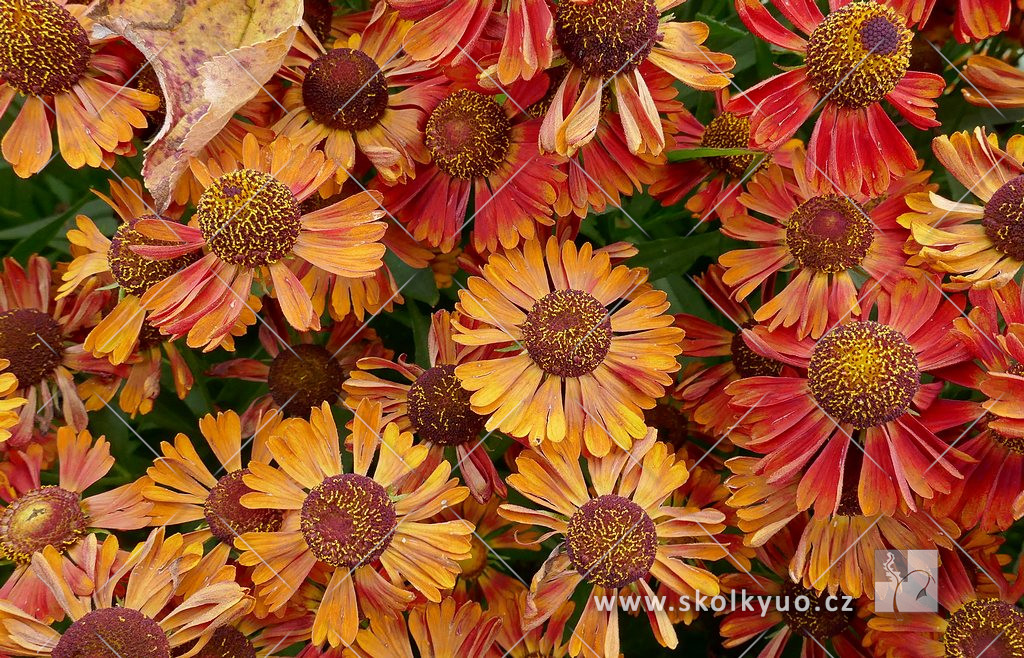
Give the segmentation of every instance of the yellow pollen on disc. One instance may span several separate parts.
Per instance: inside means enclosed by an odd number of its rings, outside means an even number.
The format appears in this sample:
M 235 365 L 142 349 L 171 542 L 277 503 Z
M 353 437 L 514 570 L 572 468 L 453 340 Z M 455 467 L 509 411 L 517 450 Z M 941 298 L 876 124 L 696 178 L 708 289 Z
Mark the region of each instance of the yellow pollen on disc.
M 657 6 L 653 0 L 594 0 L 590 2 L 558 2 L 555 19 L 555 34 L 562 51 L 568 60 L 580 68 L 586 75 L 603 78 L 631 73 L 648 57 L 658 40 L 659 14 Z
M 870 320 L 840 325 L 818 340 L 813 350 L 808 368 L 808 385 L 813 396 L 824 411 L 837 421 L 861 428 L 877 426 L 893 420 L 906 413 L 920 385 L 920 373 L 916 353 L 903 335 L 891 327 Z
M 748 148 L 750 140 L 750 119 L 727 112 L 722 112 L 707 125 L 702 136 L 700 146 L 704 148 L 727 149 Z M 752 153 L 743 155 L 708 157 L 707 162 L 712 168 L 737 178 L 744 176 L 749 168 L 753 165 L 756 155 Z M 765 157 L 759 168 L 764 166 L 768 162 Z
M 134 246 L 167 245 L 172 243 L 150 238 L 142 234 L 133 228 L 135 221 L 121 223 L 111 240 L 107 253 L 107 259 L 111 274 L 126 294 L 143 295 L 149 288 L 193 263 L 202 256 L 198 251 L 169 259 L 151 259 L 136 253 L 130 248 Z M 162 219 L 167 222 L 177 223 L 171 220 L 149 216 L 137 219 Z
M 894 89 L 907 72 L 910 65 L 912 33 L 906 26 L 903 18 L 895 9 L 872 1 L 861 1 L 848 4 L 829 14 L 813 31 L 808 41 L 806 56 L 807 73 L 811 83 L 820 94 L 828 94 L 828 100 L 848 108 L 862 108 L 879 101 Z
M 595 370 L 604 360 L 610 350 L 612 336 L 611 323 L 607 309 L 595 298 L 587 292 L 578 290 L 557 290 L 539 299 L 528 313 L 525 321 L 520 328 L 523 336 L 522 343 L 535 363 L 545 372 L 562 377 L 579 377 Z
M 240 498 L 254 491 L 244 483 L 243 477 L 250 473 L 249 469 L 240 469 L 232 472 L 220 478 L 217 483 L 210 491 L 204 503 L 204 516 L 214 537 L 222 542 L 230 544 L 240 535 L 249 532 L 274 532 L 280 528 L 283 517 L 283 511 L 274 509 L 250 509 L 241 504 Z
M 377 125 L 387 109 L 389 98 L 387 82 L 378 65 L 366 54 L 361 51 L 345 48 L 330 50 L 311 64 L 302 84 L 302 94 L 304 105 L 317 122 L 335 128 L 345 130 L 364 130 Z
M 32 555 L 41 551 L 47 546 L 52 546 L 62 552 L 75 545 L 86 532 L 89 524 L 88 518 L 82 509 L 80 494 L 54 486 L 44 486 L 24 494 L 10 503 L 0 517 L 0 555 L 21 564 L 31 563 Z
M 993 658 L 1016 658 L 1024 655 L 1024 613 L 1015 606 L 997 599 L 981 598 L 966 603 L 952 614 L 948 621 L 942 640 L 947 658 L 975 658 L 982 655 Z
M 602 587 L 613 588 L 623 587 L 648 575 L 656 555 L 657 537 L 655 524 L 645 510 L 629 499 L 609 493 L 587 501 L 573 515 L 568 522 L 565 542 L 566 552 L 573 567 L 589 582 Z
M 986 235 L 993 243 L 997 250 L 1017 260 L 1024 261 L 1024 174 L 1007 182 L 996 191 L 985 205 L 982 222 Z
M 241 169 L 224 174 L 212 182 L 203 193 L 197 204 L 196 213 L 200 230 L 210 249 L 225 262 L 252 268 L 273 264 L 288 255 L 297 241 L 301 225 L 299 204 L 287 186 L 269 174 L 251 169 Z
M 395 507 L 384 488 L 373 480 L 363 475 L 348 473 L 329 477 L 311 490 L 303 504 L 300 514 L 300 529 L 312 553 L 321 561 L 331 566 L 352 568 L 371 563 L 378 559 L 391 543 L 397 523 Z
M 133 608 L 116 606 L 93 610 L 72 623 L 64 632 L 51 654 L 52 658 L 125 658 L 129 656 L 141 658 L 171 658 L 170 644 L 166 634 L 155 620 Z
M 511 123 L 503 110 L 493 97 L 469 90 L 460 90 L 445 98 L 432 112 L 425 126 L 425 143 L 437 167 L 450 176 L 466 180 L 493 175 L 505 162 L 511 146 Z
M 25 95 L 50 96 L 69 91 L 87 70 L 92 53 L 89 38 L 81 24 L 67 9 L 49 0 L 0 0 L 0 78 Z
M 409 419 L 418 437 L 440 445 L 460 445 L 477 438 L 484 427 L 487 418 L 472 411 L 470 404 L 470 394 L 456 377 L 454 365 L 440 365 L 427 370 L 410 386 L 408 397 Z
M 844 196 L 830 194 L 812 198 L 802 203 L 784 223 L 786 227 L 786 244 L 795 259 L 801 266 L 832 274 L 859 266 L 865 258 L 874 240 L 873 226 L 863 209 L 856 206 Z

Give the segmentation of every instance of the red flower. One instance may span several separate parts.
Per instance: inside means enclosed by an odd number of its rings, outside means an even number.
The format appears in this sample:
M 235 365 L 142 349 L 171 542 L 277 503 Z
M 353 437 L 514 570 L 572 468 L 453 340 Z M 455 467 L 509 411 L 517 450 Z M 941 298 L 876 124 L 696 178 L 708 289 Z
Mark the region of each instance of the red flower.
M 806 376 L 752 377 L 736 381 L 727 388 L 751 435 L 745 447 L 765 455 L 757 469 L 775 483 L 803 470 L 797 494 L 798 509 L 814 506 L 818 512 L 833 513 L 839 508 L 844 474 L 852 452 L 865 453 L 859 476 L 858 501 L 864 514 L 893 514 L 902 500 L 912 511 L 916 509 L 912 491 L 927 499 L 950 490 L 953 480 L 962 476 L 955 463 L 968 457 L 939 439 L 912 410 L 929 407 L 941 389 L 941 383 L 922 383 L 921 374 L 963 361 L 967 354 L 950 333 L 953 319 L 962 313 L 963 297 L 945 300 L 941 291 L 922 277 L 902 279 L 889 294 L 869 279 L 861 297 L 859 318 L 837 325 L 817 340 L 798 339 L 793 329 L 780 329 L 770 333 L 759 327 L 747 333 L 748 344 L 765 355 L 806 370 Z
M 735 0 L 738 13 L 750 30 L 771 43 L 805 55 L 805 64 L 768 79 L 732 99 L 727 109 L 750 118 L 752 146 L 774 147 L 789 139 L 820 106 L 821 111 L 808 146 L 807 177 L 815 181 L 831 180 L 850 196 L 877 196 L 886 191 L 892 179 L 907 174 L 918 166 L 915 152 L 879 103 L 887 99 L 909 123 L 921 130 L 937 126 L 934 101 L 946 86 L 941 76 L 909 70 L 912 36 L 909 16 L 884 3 L 830 0 L 831 12 L 825 17 L 811 0 L 773 0 L 780 12 L 799 30 L 810 36 L 806 39 L 786 28 L 757 0 Z

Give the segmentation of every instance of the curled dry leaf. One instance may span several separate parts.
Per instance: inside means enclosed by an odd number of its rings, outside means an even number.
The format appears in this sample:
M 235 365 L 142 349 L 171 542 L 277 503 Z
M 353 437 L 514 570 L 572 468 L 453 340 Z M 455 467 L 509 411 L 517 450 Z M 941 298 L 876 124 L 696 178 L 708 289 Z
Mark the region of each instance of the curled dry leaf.
M 167 113 L 163 127 L 147 150 L 143 172 L 146 184 L 162 210 L 169 204 L 171 191 L 193 156 L 220 131 L 236 111 L 253 97 L 280 66 L 301 23 L 303 10 L 302 0 L 101 0 L 90 13 L 98 25 L 124 37 L 138 48 L 150 62 L 160 81 L 166 101 Z

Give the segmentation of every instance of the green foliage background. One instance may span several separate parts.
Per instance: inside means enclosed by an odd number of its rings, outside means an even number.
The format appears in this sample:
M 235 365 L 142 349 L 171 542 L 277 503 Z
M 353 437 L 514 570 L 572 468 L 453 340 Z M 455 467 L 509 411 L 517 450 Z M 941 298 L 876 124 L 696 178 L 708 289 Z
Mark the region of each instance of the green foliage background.
M 581 236 L 597 245 L 628 240 L 640 249 L 630 265 L 649 267 L 653 285 L 668 292 L 673 312 L 685 312 L 727 325 L 730 321 L 713 309 L 689 280 L 737 244 L 717 232 L 717 225 L 701 224 L 680 204 L 665 208 L 647 195 L 636 195 L 619 208 L 585 220 Z M 180 432 L 197 437 L 196 420 L 203 415 L 225 409 L 244 410 L 254 398 L 266 392 L 265 385 L 213 379 L 204 374 L 213 363 L 238 356 L 267 359 L 252 330 L 233 355 L 220 351 L 207 354 L 181 349 L 196 377 L 195 387 L 184 401 L 177 399 L 168 372 L 164 373 L 164 388 L 151 413 L 128 421 L 119 410 L 106 409 L 90 414 L 90 431 L 108 437 L 117 460 L 110 474 L 95 487 L 99 491 L 137 479 L 151 463 L 159 444 Z M 17 178 L 7 163 L 0 161 L 0 253 L 24 263 L 28 256 L 38 252 L 53 261 L 70 259 L 66 234 L 77 214 L 88 215 L 109 236 L 118 223 L 110 208 L 93 194 L 94 189 L 106 192 L 113 174 L 104 170 L 72 170 L 58 157 L 45 170 L 27 181 Z M 929 144 L 934 136 L 985 125 L 1002 137 L 1018 132 L 1024 111 L 998 111 L 966 104 L 959 90 L 965 83 L 956 70 L 970 53 L 979 52 L 1020 58 L 1021 44 L 1003 37 L 964 47 L 952 40 L 931 44 L 918 34 L 916 63 L 944 76 L 950 88 L 939 104 L 940 127 L 930 131 L 920 131 L 895 118 L 947 196 L 958 200 L 966 190 L 936 163 Z M 737 61 L 732 92 L 749 87 L 801 61 L 796 55 L 774 51 L 769 45 L 749 33 L 738 18 L 731 2 L 724 0 L 690 0 L 675 10 L 679 19 L 704 21 L 712 29 L 706 47 L 733 55 Z M 414 277 L 402 291 L 407 303 L 373 319 L 371 324 L 388 347 L 426 365 L 426 332 L 431 311 L 455 305 L 457 287 L 438 291 L 429 270 L 416 272 L 389 254 L 388 262 L 399 284 Z M 673 653 L 658 646 L 651 635 L 646 618 L 622 619 L 622 644 L 627 656 L 738 656 L 743 652 L 722 650 L 714 618 L 702 618 L 689 628 L 679 627 L 680 649 Z M 714 95 L 681 87 L 681 98 L 689 109 L 705 124 L 714 116 Z M 510 565 L 528 581 L 545 553 L 516 552 L 508 556 Z M 113 170 L 119 176 L 140 178 L 142 157 L 119 159 Z M 1014 527 L 1008 534 L 1008 549 L 1019 555 L 1024 531 Z M 488 449 L 497 460 L 509 440 L 488 440 Z M 7 130 L 18 106 L 18 101 L 0 123 L 0 133 Z M 339 421 L 347 420 L 339 409 Z M 810 137 L 806 126 L 802 138 Z M 465 273 L 456 276 L 464 283 Z

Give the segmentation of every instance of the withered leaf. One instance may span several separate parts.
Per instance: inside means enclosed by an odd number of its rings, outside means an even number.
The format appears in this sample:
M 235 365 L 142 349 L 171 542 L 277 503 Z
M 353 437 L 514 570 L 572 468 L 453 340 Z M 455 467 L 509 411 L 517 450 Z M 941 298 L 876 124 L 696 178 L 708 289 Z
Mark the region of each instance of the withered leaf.
M 100 0 L 90 13 L 98 25 L 124 37 L 139 49 L 150 62 L 160 82 L 166 100 L 167 112 L 164 125 L 146 151 L 143 176 L 160 209 L 166 208 L 175 184 L 188 165 L 189 158 L 199 152 L 225 125 L 236 111 L 252 98 L 281 65 L 302 20 L 303 2 L 299 0 Z

